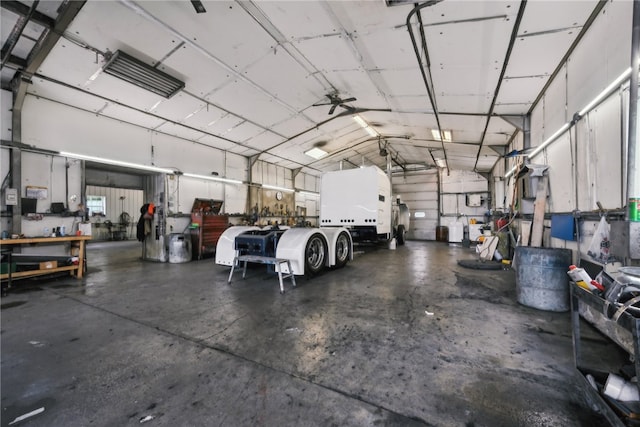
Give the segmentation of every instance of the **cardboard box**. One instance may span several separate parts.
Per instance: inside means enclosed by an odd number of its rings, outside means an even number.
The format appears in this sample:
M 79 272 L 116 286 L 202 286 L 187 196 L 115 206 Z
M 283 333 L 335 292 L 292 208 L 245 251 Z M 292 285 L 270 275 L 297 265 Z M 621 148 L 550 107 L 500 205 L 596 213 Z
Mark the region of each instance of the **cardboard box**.
M 52 269 L 57 268 L 57 261 L 53 260 L 55 261 L 48 261 L 40 262 L 39 265 L 39 269 L 42 270 Z

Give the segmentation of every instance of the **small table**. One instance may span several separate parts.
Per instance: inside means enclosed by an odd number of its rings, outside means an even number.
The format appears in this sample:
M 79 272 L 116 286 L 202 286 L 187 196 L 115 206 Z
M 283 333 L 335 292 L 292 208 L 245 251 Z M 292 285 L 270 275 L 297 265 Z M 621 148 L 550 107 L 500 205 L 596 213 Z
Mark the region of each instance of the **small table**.
M 235 257 L 228 279 L 228 283 L 231 283 L 235 268 L 238 264 L 239 261 L 244 262 L 242 279 L 244 279 L 246 275 L 247 263 L 256 263 L 274 265 L 278 274 L 280 290 L 280 294 L 284 294 L 283 280 L 290 277 L 292 281 L 292 286 L 296 287 L 295 277 L 291 268 L 290 261 L 286 259 L 253 255 L 241 255 Z M 288 273 L 283 275 L 282 270 L 282 264 L 286 264 Z

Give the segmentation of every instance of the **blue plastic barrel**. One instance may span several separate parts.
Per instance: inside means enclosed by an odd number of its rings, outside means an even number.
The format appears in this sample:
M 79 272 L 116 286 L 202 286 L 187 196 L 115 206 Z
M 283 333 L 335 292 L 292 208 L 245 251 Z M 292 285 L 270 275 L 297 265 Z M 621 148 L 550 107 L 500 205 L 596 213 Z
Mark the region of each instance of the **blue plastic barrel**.
M 542 310 L 562 312 L 570 309 L 569 297 L 569 278 L 567 274 L 568 269 L 572 262 L 572 252 L 568 249 L 530 247 L 518 246 L 515 251 L 516 287 L 517 301 L 523 305 Z

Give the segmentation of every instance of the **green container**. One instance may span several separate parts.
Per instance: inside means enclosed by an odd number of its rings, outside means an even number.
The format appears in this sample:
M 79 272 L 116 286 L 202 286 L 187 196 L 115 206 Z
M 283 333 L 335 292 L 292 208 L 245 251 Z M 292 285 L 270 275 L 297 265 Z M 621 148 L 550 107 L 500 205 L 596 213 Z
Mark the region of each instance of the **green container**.
M 0 264 L 0 274 L 7 274 L 9 271 L 9 264 L 5 262 Z M 15 262 L 12 262 L 11 265 L 11 271 L 12 273 L 16 272 L 16 270 L 17 266 Z
M 640 220 L 640 215 L 638 211 L 640 207 L 640 198 L 630 198 L 628 203 L 629 209 L 629 221 L 634 222 L 639 222 Z

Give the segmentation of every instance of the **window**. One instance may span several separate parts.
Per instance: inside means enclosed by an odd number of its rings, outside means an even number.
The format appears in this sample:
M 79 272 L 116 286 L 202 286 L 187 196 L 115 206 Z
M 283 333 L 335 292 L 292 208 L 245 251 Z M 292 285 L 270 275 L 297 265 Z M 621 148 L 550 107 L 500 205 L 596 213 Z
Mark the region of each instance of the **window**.
M 89 216 L 100 215 L 106 215 L 106 196 L 87 196 L 87 208 Z

